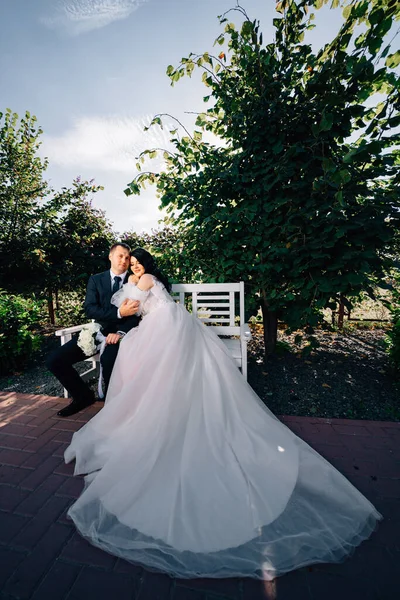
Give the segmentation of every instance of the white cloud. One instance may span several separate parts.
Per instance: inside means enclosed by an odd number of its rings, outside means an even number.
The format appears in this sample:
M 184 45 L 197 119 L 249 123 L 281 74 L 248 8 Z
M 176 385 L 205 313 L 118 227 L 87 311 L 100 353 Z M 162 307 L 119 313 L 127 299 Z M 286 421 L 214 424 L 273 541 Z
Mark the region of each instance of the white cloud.
M 43 135 L 42 153 L 49 158 L 51 164 L 55 164 L 64 167 L 80 167 L 91 168 L 97 171 L 112 171 L 127 174 L 133 177 L 136 171 L 136 158 L 140 152 L 147 148 L 169 148 L 168 127 L 162 131 L 158 126 L 151 127 L 147 133 L 143 128 L 150 123 L 151 117 L 145 116 L 141 118 L 117 117 L 84 117 L 75 119 L 71 128 L 59 136 Z M 160 165 L 153 163 L 158 169 Z
M 40 154 L 49 158 L 49 167 L 47 175 L 53 187 L 70 186 L 74 177 L 81 175 L 83 179 L 95 179 L 96 183 L 104 186 L 105 190 L 94 195 L 94 205 L 106 211 L 107 216 L 119 231 L 135 230 L 139 232 L 159 227 L 158 221 L 165 213 L 158 210 L 159 200 L 156 196 L 155 186 L 146 186 L 139 196 L 126 197 L 123 192 L 128 182 L 132 181 L 137 173 L 136 166 L 136 158 L 144 149 L 161 148 L 173 151 L 169 131 L 177 127 L 176 123 L 164 117 L 164 130 L 157 125 L 153 126 L 145 133 L 144 127 L 149 124 L 153 115 L 144 115 L 138 118 L 114 116 L 102 117 L 87 117 L 76 118 L 68 129 L 58 135 L 43 135 Z M 145 161 L 144 170 L 158 171 L 163 168 L 163 159 L 161 158 Z M 220 140 L 208 132 L 204 136 L 209 143 L 222 144 Z M 189 132 L 192 127 L 188 125 Z
M 40 20 L 44 25 L 52 29 L 59 29 L 64 30 L 71 35 L 78 35 L 96 29 L 104 27 L 115 21 L 127 18 L 138 8 L 149 0 L 59 0 L 54 10 L 52 15 L 43 17 Z

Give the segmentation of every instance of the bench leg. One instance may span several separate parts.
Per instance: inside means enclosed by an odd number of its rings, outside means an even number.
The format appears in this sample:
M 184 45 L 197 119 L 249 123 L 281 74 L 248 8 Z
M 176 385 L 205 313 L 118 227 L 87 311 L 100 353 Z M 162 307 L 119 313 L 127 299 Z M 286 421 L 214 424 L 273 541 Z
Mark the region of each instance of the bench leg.
M 242 358 L 242 366 L 241 370 L 243 375 L 247 382 L 247 343 L 245 342 L 241 342 Z

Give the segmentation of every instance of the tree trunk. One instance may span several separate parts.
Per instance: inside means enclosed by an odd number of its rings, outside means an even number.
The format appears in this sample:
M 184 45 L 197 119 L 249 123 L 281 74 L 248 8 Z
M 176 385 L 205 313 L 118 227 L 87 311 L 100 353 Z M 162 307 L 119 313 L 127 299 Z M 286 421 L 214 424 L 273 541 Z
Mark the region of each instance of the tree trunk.
M 60 309 L 59 300 L 59 294 L 58 289 L 55 290 L 55 294 L 56 310 L 58 311 Z
M 342 295 L 340 295 L 339 307 L 338 312 L 338 326 L 339 330 L 342 330 L 343 329 L 343 325 L 344 319 L 345 308 L 344 304 L 342 300 Z
M 55 323 L 55 316 L 53 300 L 53 294 L 51 290 L 48 290 L 48 310 L 50 322 L 53 326 Z
M 264 333 L 265 355 L 266 357 L 274 353 L 276 348 L 277 338 L 278 319 L 276 311 L 270 311 L 267 304 L 264 302 L 262 302 L 261 307 L 263 317 Z

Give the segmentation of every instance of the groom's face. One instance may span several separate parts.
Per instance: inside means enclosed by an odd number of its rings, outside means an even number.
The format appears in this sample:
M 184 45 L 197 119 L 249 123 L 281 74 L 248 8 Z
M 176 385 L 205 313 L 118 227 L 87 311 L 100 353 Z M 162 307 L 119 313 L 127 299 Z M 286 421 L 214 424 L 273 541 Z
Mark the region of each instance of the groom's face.
M 118 275 L 124 273 L 128 268 L 130 260 L 130 255 L 128 250 L 121 246 L 116 246 L 113 250 L 109 255 L 109 259 L 111 264 L 111 268 L 114 274 Z

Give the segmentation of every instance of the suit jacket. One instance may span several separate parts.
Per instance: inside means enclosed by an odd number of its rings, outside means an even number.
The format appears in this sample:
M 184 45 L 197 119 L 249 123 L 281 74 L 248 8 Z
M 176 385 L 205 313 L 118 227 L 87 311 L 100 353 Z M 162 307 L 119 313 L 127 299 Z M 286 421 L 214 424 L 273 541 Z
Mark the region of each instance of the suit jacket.
M 88 282 L 84 307 L 86 315 L 89 319 L 93 319 L 101 325 L 103 334 L 105 335 L 119 331 L 127 332 L 134 327 L 138 325 L 140 318 L 135 315 L 127 317 L 118 318 L 118 311 L 117 307 L 111 304 L 112 290 L 111 284 L 110 271 L 105 272 L 91 276 Z M 127 283 L 129 275 L 127 274 L 123 283 Z

